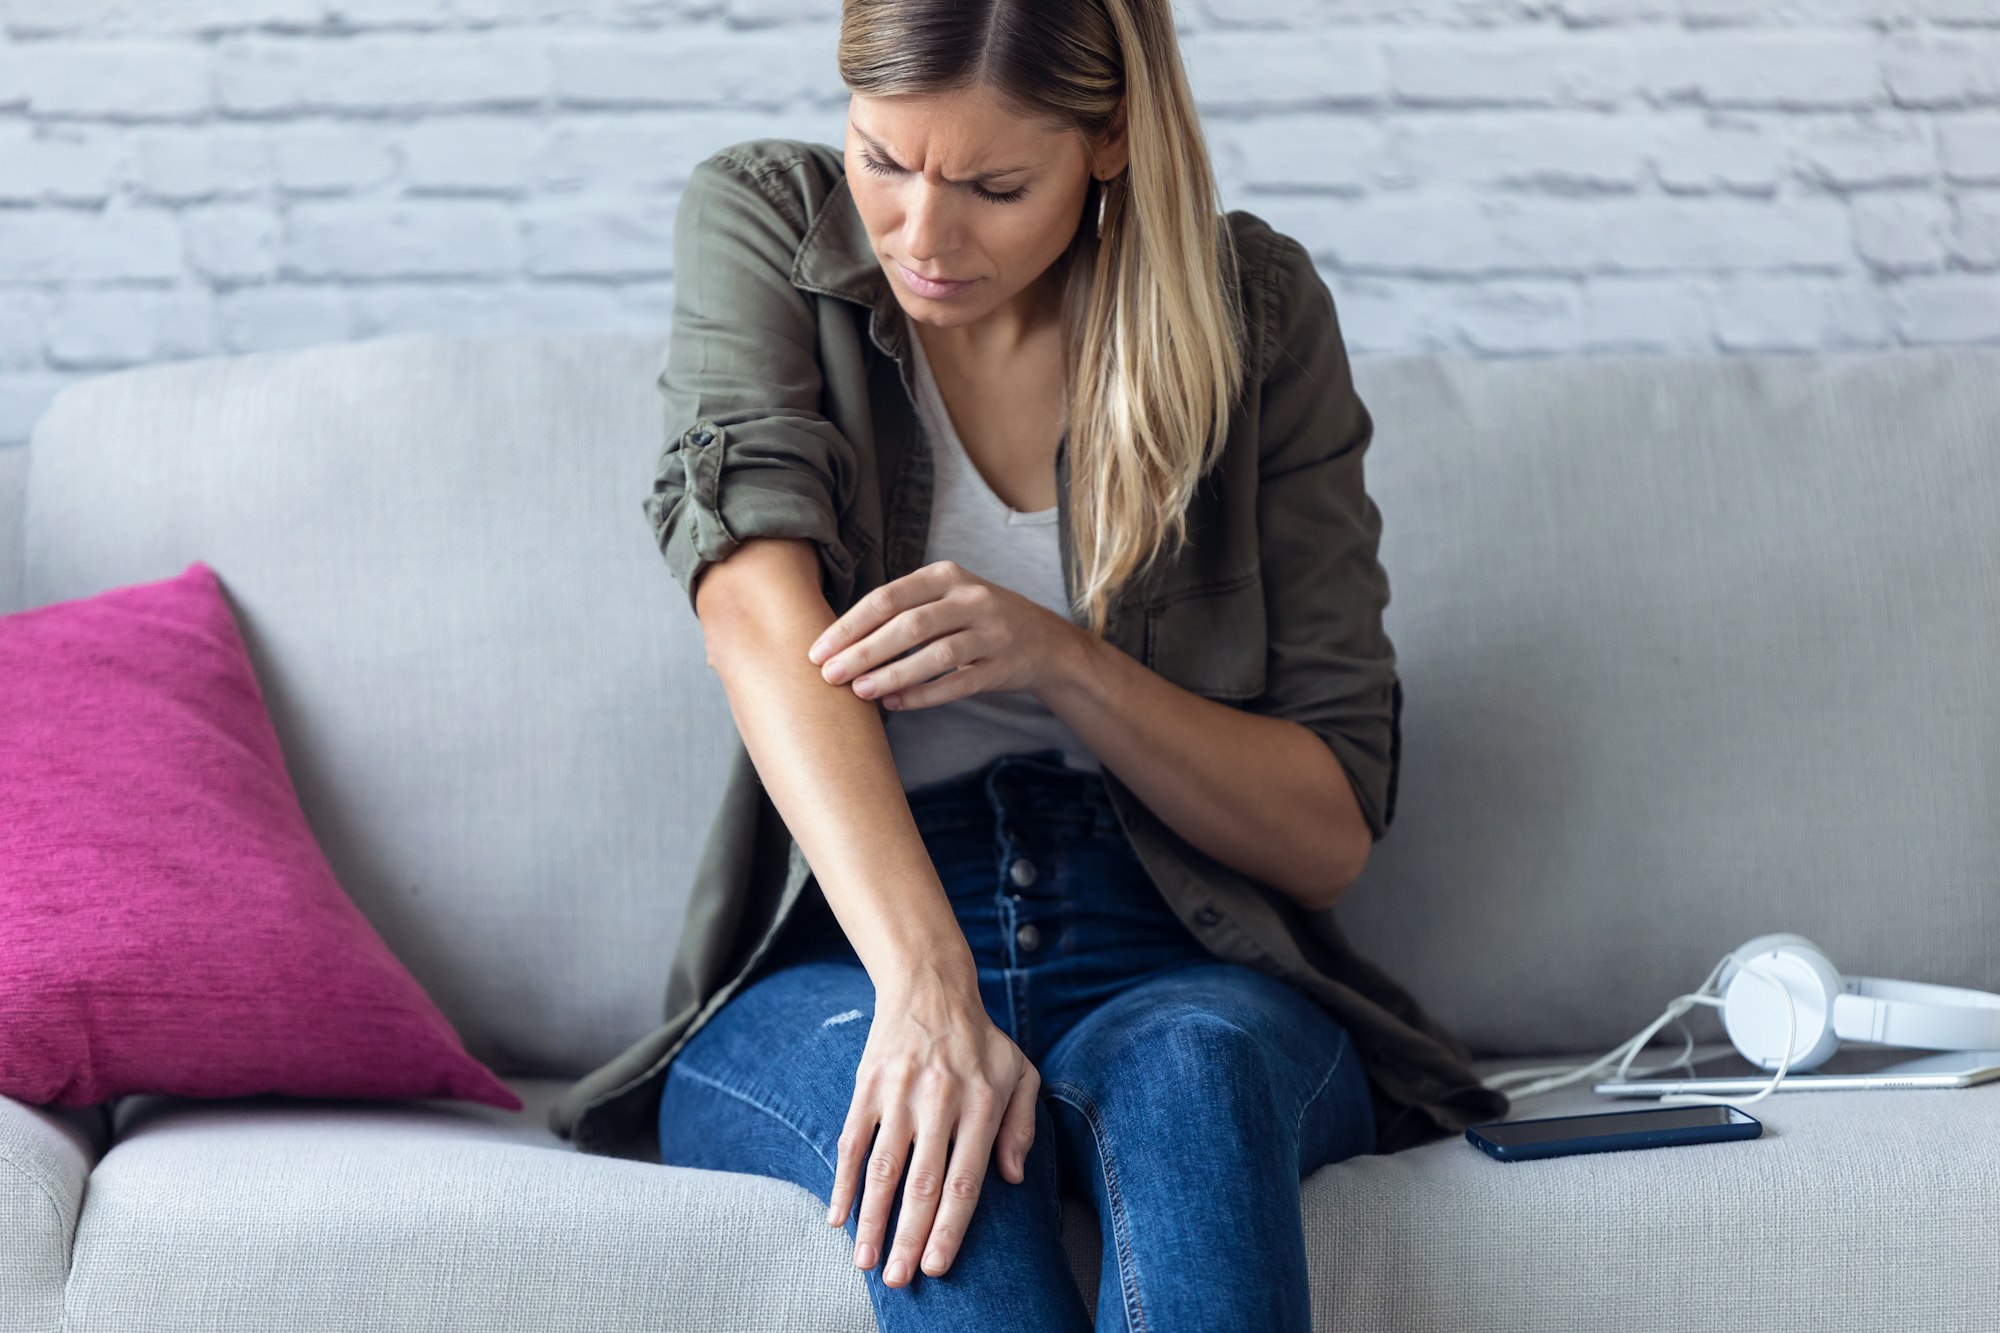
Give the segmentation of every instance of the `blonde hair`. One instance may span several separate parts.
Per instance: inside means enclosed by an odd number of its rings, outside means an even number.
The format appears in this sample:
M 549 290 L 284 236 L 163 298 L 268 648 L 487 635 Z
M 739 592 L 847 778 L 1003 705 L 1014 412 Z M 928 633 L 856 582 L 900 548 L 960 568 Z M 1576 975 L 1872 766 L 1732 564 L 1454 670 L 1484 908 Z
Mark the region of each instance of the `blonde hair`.
M 1110 599 L 1157 555 L 1179 553 L 1188 539 L 1185 512 L 1201 478 L 1220 456 L 1244 377 L 1245 331 L 1237 278 L 1239 262 L 1176 41 L 1169 0 L 844 0 L 838 47 L 838 71 L 851 92 L 873 98 L 990 88 L 1033 121 L 1095 138 L 1113 127 L 1122 105 L 1130 165 L 1120 178 L 1093 185 L 1075 238 L 1060 259 L 1068 399 L 1071 536 L 1079 570 L 1073 613 L 1092 634 L 1102 634 Z M 1102 239 L 1096 233 L 1101 195 L 1104 207 Z

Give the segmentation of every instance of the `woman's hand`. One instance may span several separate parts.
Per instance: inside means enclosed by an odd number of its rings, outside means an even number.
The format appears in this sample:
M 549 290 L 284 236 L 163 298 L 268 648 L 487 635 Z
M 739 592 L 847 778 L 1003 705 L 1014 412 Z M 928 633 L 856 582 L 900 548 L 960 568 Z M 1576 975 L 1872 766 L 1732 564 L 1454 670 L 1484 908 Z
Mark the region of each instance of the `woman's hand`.
M 807 652 L 830 684 L 852 681 L 857 696 L 878 699 L 890 710 L 931 707 L 990 690 L 1038 693 L 1056 676 L 1078 627 L 1025 596 L 973 574 L 953 561 L 940 559 L 871 591 L 824 631 Z
M 843 1227 L 866 1163 L 867 1188 L 861 1202 L 854 1262 L 863 1269 L 873 1267 L 880 1253 L 895 1188 L 909 1167 L 895 1239 L 884 1268 L 884 1283 L 898 1287 L 913 1279 L 920 1254 L 924 1273 L 941 1276 L 955 1258 L 980 1195 L 990 1157 L 997 1149 L 1000 1172 L 1012 1184 L 1025 1180 L 1025 1158 L 1033 1141 L 1040 1075 L 1013 1040 L 991 1022 L 974 988 L 969 993 L 962 983 L 921 975 L 878 988 L 874 1019 L 857 1071 L 855 1094 L 840 1140 L 828 1224 Z

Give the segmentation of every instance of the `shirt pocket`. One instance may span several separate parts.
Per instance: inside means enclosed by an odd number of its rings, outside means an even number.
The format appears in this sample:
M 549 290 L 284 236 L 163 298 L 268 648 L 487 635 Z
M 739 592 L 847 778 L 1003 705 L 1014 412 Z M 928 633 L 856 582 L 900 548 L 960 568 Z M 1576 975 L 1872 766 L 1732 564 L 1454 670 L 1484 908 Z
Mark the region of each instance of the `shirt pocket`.
M 1158 674 L 1192 692 L 1219 700 L 1250 699 L 1262 693 L 1266 682 L 1267 626 L 1261 571 L 1254 569 L 1237 576 L 1163 592 L 1145 606 L 1145 664 Z

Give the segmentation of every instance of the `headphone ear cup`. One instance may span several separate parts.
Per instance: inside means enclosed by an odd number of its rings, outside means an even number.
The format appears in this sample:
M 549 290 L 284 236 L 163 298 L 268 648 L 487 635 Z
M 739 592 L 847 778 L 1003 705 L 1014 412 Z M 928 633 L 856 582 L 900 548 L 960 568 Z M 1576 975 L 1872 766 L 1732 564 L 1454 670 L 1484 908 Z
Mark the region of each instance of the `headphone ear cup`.
M 1825 956 L 1824 952 L 1802 935 L 1786 932 L 1774 932 L 1754 937 L 1736 948 L 1724 962 L 1717 980 L 1717 994 L 1723 993 L 1740 970 L 1735 960 L 1739 957 L 1757 957 L 1786 946 L 1795 947 Z
M 1753 954 L 1745 946 L 1738 955 L 1759 965 L 1761 974 L 1735 967 L 1723 995 L 1723 1022 L 1731 1042 L 1743 1057 L 1761 1068 L 1775 1070 L 1783 1062 L 1788 1022 L 1795 1018 L 1789 1069 L 1806 1070 L 1819 1066 L 1840 1047 L 1832 1025 L 1833 1000 L 1842 990 L 1841 977 L 1824 955 L 1800 936 Z M 1788 1016 L 1785 994 L 1791 996 L 1792 1015 Z

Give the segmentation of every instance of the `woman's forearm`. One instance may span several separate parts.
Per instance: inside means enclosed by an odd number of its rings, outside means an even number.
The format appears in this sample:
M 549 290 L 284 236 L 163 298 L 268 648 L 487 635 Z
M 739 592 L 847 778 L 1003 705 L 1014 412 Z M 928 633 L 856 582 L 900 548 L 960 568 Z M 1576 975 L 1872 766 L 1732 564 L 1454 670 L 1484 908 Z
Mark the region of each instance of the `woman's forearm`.
M 975 962 L 910 810 L 887 739 L 878 704 L 827 683 L 805 650 L 836 617 L 820 589 L 817 555 L 810 543 L 788 539 L 755 539 L 703 572 L 696 588 L 709 664 L 721 677 L 739 733 L 774 804 L 811 866 L 829 905 L 878 989 L 936 984 L 978 993 Z
M 1205 853 L 1315 909 L 1330 907 L 1358 876 L 1372 846 L 1372 837 L 1341 762 L 1315 734 L 1299 723 L 1247 712 L 1187 691 L 1105 642 L 1078 631 L 1054 682 L 1039 694 L 1044 704 L 1166 824 Z

